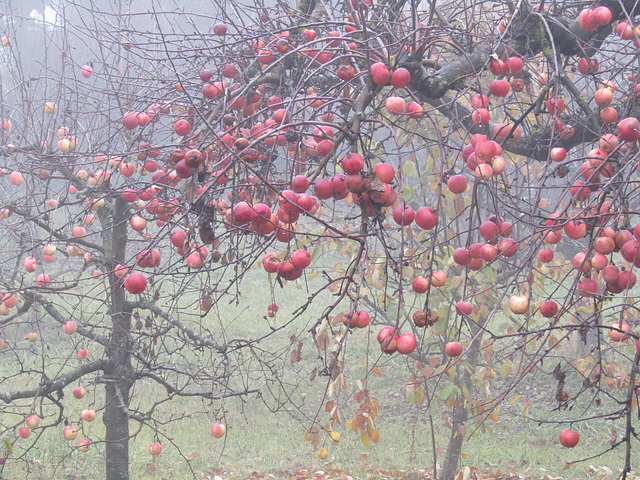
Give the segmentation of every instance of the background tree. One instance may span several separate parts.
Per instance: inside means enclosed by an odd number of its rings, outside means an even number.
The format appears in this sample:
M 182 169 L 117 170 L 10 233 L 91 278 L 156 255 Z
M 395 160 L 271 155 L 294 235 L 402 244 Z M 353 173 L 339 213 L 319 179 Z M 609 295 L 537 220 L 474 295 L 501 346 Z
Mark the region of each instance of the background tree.
M 28 464 L 31 446 L 55 428 L 78 449 L 104 452 L 106 479 L 129 479 L 129 443 L 142 430 L 151 429 L 156 439 L 148 451 L 157 455 L 168 442 L 190 461 L 170 436 L 170 424 L 196 407 L 209 415 L 215 437 L 223 437 L 225 400 L 258 395 L 273 410 L 295 408 L 304 418 L 307 439 L 327 458 L 323 442 L 339 442 L 342 421 L 366 446 L 379 440 L 375 377 L 398 356 L 408 371 L 407 402 L 447 410 L 445 422 L 451 430 L 446 452 L 439 459 L 433 438 L 433 467 L 443 480 L 455 479 L 464 438 L 499 421 L 501 405 L 522 402 L 524 418 L 530 404 L 519 388 L 534 375 L 552 378 L 559 409 L 567 410 L 559 442 L 573 447 L 579 438 L 571 424 L 601 416 L 621 423 L 624 433 L 602 449 L 624 448 L 623 479 L 631 468 L 638 354 L 631 341 L 637 323 L 635 289 L 640 231 L 636 219 L 639 122 L 634 2 L 603 1 L 598 4 L 505 2 L 302 2 L 297 5 L 192 2 L 185 5 L 156 0 L 97 7 L 93 2 L 5 5 L 1 113 L 3 123 L 2 289 L 3 375 L 0 385 L 7 466 Z M 320 404 L 300 406 L 292 395 L 307 378 L 327 385 Z M 77 412 L 65 397 L 83 398 L 89 388 L 97 408 Z M 585 396 L 602 411 L 573 411 L 577 399 Z M 185 406 L 178 417 L 162 413 L 169 400 Z M 256 298 L 259 281 L 269 283 L 270 298 Z M 227 319 L 222 306 L 237 304 L 239 316 Z M 97 414 L 103 419 L 103 433 L 87 427 Z M 281 302 L 287 302 L 288 314 L 277 316 Z M 291 340 L 283 347 L 274 340 L 284 335 Z

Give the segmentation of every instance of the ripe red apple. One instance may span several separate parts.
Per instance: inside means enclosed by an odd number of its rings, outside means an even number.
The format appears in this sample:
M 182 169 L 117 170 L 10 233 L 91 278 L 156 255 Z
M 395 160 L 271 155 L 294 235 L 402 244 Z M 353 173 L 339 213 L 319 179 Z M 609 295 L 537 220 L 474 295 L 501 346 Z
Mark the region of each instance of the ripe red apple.
M 540 312 L 544 318 L 549 318 L 554 317 L 558 311 L 558 306 L 556 302 L 552 300 L 548 300 L 543 302 L 540 306 Z
M 27 340 L 31 342 L 35 342 L 36 341 L 38 337 L 37 333 L 33 332 L 29 332 L 27 335 Z
M 415 293 L 425 293 L 428 289 L 430 284 L 429 280 L 422 276 L 418 276 L 413 279 L 412 283 L 412 287 Z
M 303 269 L 310 265 L 311 261 L 311 253 L 303 249 L 299 249 L 294 251 L 291 257 L 291 261 L 295 267 L 299 269 Z
M 77 325 L 75 321 L 66 321 L 62 326 L 62 328 L 63 332 L 70 335 L 75 333 L 77 329 Z
M 578 18 L 580 26 L 587 31 L 591 31 L 595 30 L 598 26 L 593 14 L 593 10 L 589 9 L 585 9 L 581 11 Z
M 77 352 L 78 357 L 82 359 L 86 359 L 88 355 L 88 350 L 83 348 L 81 350 L 80 348 Z
M 37 428 L 40 424 L 40 417 L 37 415 L 33 414 L 28 416 L 25 420 L 25 424 L 26 424 L 28 428 L 33 429 Z
M 216 23 L 213 27 L 213 33 L 217 36 L 223 36 L 227 33 L 227 28 L 225 24 L 220 23 Z
M 422 117 L 424 113 L 424 109 L 423 109 L 422 105 L 417 102 L 412 100 L 407 103 L 405 112 L 409 115 L 410 118 L 414 119 L 418 119 Z
M 604 6 L 599 6 L 594 9 L 592 16 L 597 25 L 606 25 L 611 22 L 612 18 L 612 12 L 608 7 Z
M 292 179 L 291 184 L 291 189 L 296 193 L 302 193 L 306 192 L 309 186 L 309 182 L 308 178 L 303 175 L 297 175 Z
M 608 265 L 608 259 L 606 255 L 600 253 L 596 253 L 590 260 L 592 268 L 596 270 L 601 271 Z
M 598 64 L 597 60 L 592 60 L 582 57 L 578 62 L 578 69 L 580 73 L 584 75 L 588 74 L 590 69 L 593 74 L 597 73 L 599 68 L 599 64 Z
M 562 147 L 555 147 L 551 149 L 550 154 L 550 158 L 555 162 L 559 162 L 563 161 L 566 157 L 567 153 L 566 149 Z
M 619 138 L 624 141 L 631 142 L 640 139 L 640 122 L 637 118 L 633 117 L 628 117 L 619 121 L 616 127 L 616 130 Z
M 81 413 L 81 417 L 84 421 L 91 422 L 96 418 L 96 413 L 94 410 L 88 409 L 84 409 Z
M 608 330 L 608 335 L 612 341 L 616 342 L 620 342 L 629 339 L 631 334 L 625 333 L 630 331 L 631 328 L 629 324 L 623 321 L 614 321 L 610 326 Z
M 459 265 L 466 266 L 471 262 L 472 258 L 469 253 L 469 251 L 465 248 L 456 248 L 452 256 L 455 263 Z
M 343 157 L 341 164 L 343 169 L 346 174 L 355 174 L 360 172 L 364 167 L 364 160 L 361 155 L 356 152 L 352 152 Z
M 385 64 L 381 62 L 371 64 L 371 76 L 374 83 L 379 86 L 383 86 L 389 83 L 391 79 L 391 74 L 389 70 Z
M 471 315 L 473 311 L 473 306 L 470 302 L 461 300 L 457 302 L 456 307 L 456 312 L 461 315 Z
M 415 212 L 411 206 L 404 204 L 399 204 L 394 208 L 393 212 L 393 216 L 394 220 L 397 224 L 401 226 L 405 226 L 409 225 L 414 221 L 415 217 Z
M 562 445 L 568 448 L 572 448 L 576 446 L 579 441 L 579 433 L 575 431 L 568 429 L 564 429 L 560 434 L 559 438 Z
M 86 452 L 89 451 L 91 442 L 90 440 L 85 438 L 82 438 L 77 441 L 77 449 L 82 452 Z
M 462 175 L 454 175 L 449 178 L 447 182 L 447 186 L 452 193 L 457 194 L 463 193 L 467 188 L 467 182 L 466 178 Z
M 33 272 L 36 270 L 37 266 L 37 260 L 33 257 L 26 257 L 23 261 L 23 265 L 26 271 L 29 272 Z
M 503 97 L 507 96 L 510 90 L 510 84 L 507 80 L 503 79 L 494 79 L 490 84 L 489 89 L 492 95 L 499 97 Z
M 158 455 L 162 452 L 162 448 L 161 444 L 157 443 L 151 443 L 148 449 L 150 454 L 153 455 Z
M 133 272 L 125 277 L 124 284 L 125 289 L 130 293 L 135 294 L 139 294 L 143 292 L 146 288 L 147 284 L 147 279 L 142 273 L 138 272 Z
M 405 333 L 401 335 L 396 339 L 396 348 L 398 353 L 406 355 L 412 353 L 416 349 L 417 343 L 416 339 L 412 333 Z
M 75 398 L 80 399 L 84 398 L 84 397 L 86 393 L 85 389 L 82 387 L 78 386 L 73 388 L 72 393 Z
M 394 70 L 391 76 L 391 83 L 394 88 L 402 88 L 409 84 L 411 79 L 411 73 L 406 69 L 401 67 Z
M 445 271 L 441 270 L 437 270 L 432 272 L 430 278 L 431 284 L 435 287 L 441 287 L 445 285 L 446 284 L 447 276 Z
M 430 207 L 420 207 L 416 212 L 415 217 L 415 221 L 418 226 L 425 230 L 429 230 L 434 228 L 437 223 L 437 216 Z
M 397 114 L 401 114 L 405 113 L 406 107 L 406 101 L 402 98 L 393 96 L 386 99 L 385 104 L 386 109 L 391 113 Z
M 472 114 L 472 120 L 475 124 L 482 125 L 487 125 L 491 119 L 491 115 L 488 109 L 481 108 L 475 110 Z
M 211 430 L 212 434 L 215 438 L 220 438 L 224 436 L 226 432 L 226 426 L 220 423 L 216 423 L 212 426 Z
M 188 134 L 190 132 L 191 126 L 189 122 L 187 120 L 181 119 L 176 122 L 174 126 L 174 130 L 176 134 L 180 136 L 184 136 Z
M 29 437 L 31 433 L 31 431 L 28 426 L 23 426 L 18 428 L 18 434 L 21 438 L 25 439 Z
M 65 440 L 69 441 L 74 440 L 77 438 L 78 434 L 78 430 L 75 426 L 68 425 L 63 428 L 63 436 Z
M 457 357 L 462 353 L 464 348 L 463 347 L 462 343 L 455 341 L 453 342 L 448 342 L 445 346 L 445 351 L 448 356 L 453 357 Z
M 397 348 L 397 341 L 398 336 L 394 327 L 388 326 L 383 328 L 378 332 L 377 339 L 383 352 L 391 354 L 395 352 Z

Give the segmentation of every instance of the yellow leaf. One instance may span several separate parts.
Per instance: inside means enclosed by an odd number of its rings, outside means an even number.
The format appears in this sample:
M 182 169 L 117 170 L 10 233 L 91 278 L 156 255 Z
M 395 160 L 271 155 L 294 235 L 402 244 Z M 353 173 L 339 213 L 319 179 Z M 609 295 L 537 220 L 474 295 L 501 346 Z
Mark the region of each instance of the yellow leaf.
M 494 424 L 498 422 L 499 418 L 500 406 L 497 406 L 493 411 L 490 417 L 491 420 Z
M 365 431 L 365 433 L 361 435 L 360 440 L 363 445 L 368 448 L 370 439 L 369 438 L 368 434 Z
M 358 433 L 357 423 L 355 417 L 350 417 L 346 422 L 346 426 L 347 428 L 352 430 L 356 433 Z
M 512 398 L 509 402 L 509 405 L 513 405 L 515 403 L 519 400 L 525 397 L 522 396 L 524 395 L 516 395 L 516 396 Z
M 500 375 L 502 379 L 507 378 L 510 374 L 512 370 L 511 364 L 507 362 L 503 362 L 500 368 Z
M 374 367 L 372 371 L 373 374 L 379 377 L 380 377 L 383 375 L 378 367 Z
M 425 392 L 423 388 L 418 385 L 407 385 L 406 390 L 406 397 L 410 404 L 415 405 L 415 404 L 419 405 L 423 405 L 425 397 Z

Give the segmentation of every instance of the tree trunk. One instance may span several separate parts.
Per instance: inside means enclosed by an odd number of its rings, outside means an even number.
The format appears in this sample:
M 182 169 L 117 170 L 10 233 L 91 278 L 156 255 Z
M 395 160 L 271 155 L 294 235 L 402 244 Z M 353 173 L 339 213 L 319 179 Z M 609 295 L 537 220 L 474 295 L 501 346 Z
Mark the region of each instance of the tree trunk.
M 452 430 L 443 466 L 440 473 L 439 480 L 455 480 L 465 435 L 464 423 L 468 418 L 468 410 L 465 404 L 465 394 L 460 394 L 456 399 L 453 409 L 452 422 Z M 482 338 L 482 332 L 479 327 L 472 322 L 468 322 L 472 333 L 475 339 L 471 344 L 465 359 L 473 368 L 477 367 Z M 463 391 L 470 393 L 473 387 L 472 381 L 469 372 L 466 368 L 457 368 L 456 384 Z
M 452 430 L 444 462 L 440 476 L 440 480 L 454 480 L 456 475 L 464 438 L 463 426 L 468 417 L 468 411 L 464 404 L 464 398 L 460 395 L 456 400 L 453 410 Z
M 128 410 L 130 390 L 134 380 L 131 362 L 131 344 L 130 339 L 131 317 L 131 308 L 125 298 L 125 291 L 122 284 L 113 272 L 117 263 L 125 264 L 127 237 L 128 205 L 121 197 L 115 201 L 114 210 L 108 219 L 110 223 L 109 228 L 105 230 L 105 245 L 107 249 L 105 257 L 111 261 L 106 265 L 109 270 L 110 305 L 109 312 L 113 324 L 109 343 L 106 349 L 106 356 L 113 361 L 113 368 L 104 372 L 106 384 L 105 409 L 103 419 L 106 429 L 105 439 L 106 443 L 106 480 L 129 480 L 129 453 L 128 449 L 129 435 L 129 421 Z

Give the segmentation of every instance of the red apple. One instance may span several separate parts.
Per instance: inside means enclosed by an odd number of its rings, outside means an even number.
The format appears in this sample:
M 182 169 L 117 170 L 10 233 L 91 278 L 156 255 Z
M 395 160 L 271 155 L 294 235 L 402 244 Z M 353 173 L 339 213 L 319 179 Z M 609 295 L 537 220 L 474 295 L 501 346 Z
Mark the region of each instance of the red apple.
M 540 306 L 540 312 L 544 318 L 549 318 L 554 317 L 558 311 L 558 306 L 556 302 L 552 300 L 548 300 L 543 302 Z
M 490 84 L 489 89 L 492 95 L 499 97 L 503 97 L 507 96 L 510 90 L 510 84 L 507 80 L 503 79 L 494 79 Z
M 82 452 L 86 452 L 89 451 L 91 442 L 90 440 L 85 438 L 82 438 L 77 441 L 77 449 Z
M 631 335 L 626 332 L 629 332 L 631 328 L 629 324 L 623 321 L 614 321 L 610 326 L 608 330 L 608 335 L 612 341 L 616 342 L 620 342 L 628 339 Z
M 409 84 L 411 79 L 411 74 L 407 69 L 403 68 L 399 68 L 394 70 L 391 76 L 391 83 L 394 88 L 402 88 Z
M 448 342 L 445 346 L 445 351 L 448 356 L 453 357 L 458 357 L 463 351 L 463 347 L 462 343 L 456 341 L 454 342 Z
M 412 283 L 412 287 L 415 293 L 425 293 L 428 289 L 430 284 L 429 280 L 422 276 L 418 276 L 413 279 Z
M 396 348 L 398 353 L 406 355 L 412 353 L 416 349 L 417 343 L 416 339 L 412 333 L 405 333 L 401 335 L 396 339 Z
M 161 444 L 157 443 L 151 443 L 148 448 L 150 454 L 153 455 L 158 455 L 162 452 L 162 448 Z
M 413 221 L 415 217 L 415 213 L 412 207 L 408 205 L 404 204 L 399 204 L 394 208 L 393 212 L 393 216 L 394 220 L 398 225 L 405 226 L 410 225 Z
M 77 325 L 75 321 L 66 321 L 62 326 L 62 328 L 63 332 L 70 335 L 75 333 L 77 330 Z
M 94 410 L 88 409 L 84 409 L 86 410 L 82 410 L 81 415 L 82 420 L 89 422 L 91 422 L 96 418 L 96 414 Z
M 467 188 L 467 181 L 464 176 L 457 174 L 459 175 L 454 175 L 449 178 L 447 182 L 447 186 L 452 193 L 457 194 L 463 193 Z
M 547 249 L 543 249 L 538 252 L 538 259 L 543 263 L 548 263 L 552 261 L 554 257 L 554 251 L 548 248 Z
M 133 272 L 125 277 L 124 284 L 125 289 L 130 293 L 135 294 L 139 294 L 143 292 L 146 288 L 147 284 L 147 279 L 142 273 L 138 272 Z
M 381 62 L 371 64 L 371 77 L 375 85 L 382 86 L 388 84 L 391 79 L 391 74 L 389 70 L 385 64 Z
M 80 399 L 84 398 L 84 397 L 86 393 L 85 389 L 83 387 L 77 386 L 79 387 L 74 387 L 72 391 L 73 395 L 75 398 Z
M 65 426 L 63 429 L 63 436 L 65 440 L 69 441 L 74 440 L 77 438 L 78 434 L 78 430 L 76 427 L 69 425 L 70 426 Z
M 456 312 L 461 315 L 471 315 L 473 311 L 473 306 L 470 302 L 466 301 L 458 301 L 456 305 Z
M 33 414 L 28 416 L 25 420 L 25 424 L 26 424 L 28 428 L 33 429 L 37 428 L 40 424 L 40 417 L 37 415 Z
M 579 433 L 573 430 L 565 429 L 560 434 L 559 438 L 562 445 L 568 448 L 572 448 L 576 446 L 579 441 Z
M 226 432 L 226 426 L 223 424 L 219 423 L 215 423 L 211 428 L 212 435 L 216 438 L 220 438 L 224 436 Z

